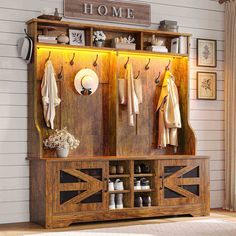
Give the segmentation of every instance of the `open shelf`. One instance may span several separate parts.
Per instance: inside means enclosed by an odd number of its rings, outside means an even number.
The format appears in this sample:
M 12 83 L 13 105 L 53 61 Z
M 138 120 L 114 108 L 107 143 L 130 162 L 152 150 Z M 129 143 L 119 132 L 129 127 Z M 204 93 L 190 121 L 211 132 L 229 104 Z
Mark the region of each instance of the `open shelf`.
M 156 175 L 152 173 L 142 173 L 140 174 L 134 174 L 134 177 L 139 177 L 137 178 L 141 177 L 139 178 L 144 177 L 152 177 Z
M 144 189 L 146 190 L 142 189 L 144 190 L 134 190 L 134 193 L 138 193 L 147 192 L 154 192 L 156 190 L 154 189 Z
M 116 190 L 112 191 L 109 191 L 110 194 L 125 193 L 130 193 L 130 190 Z
M 128 174 L 118 174 L 114 175 L 109 175 L 109 178 L 128 178 L 131 176 Z

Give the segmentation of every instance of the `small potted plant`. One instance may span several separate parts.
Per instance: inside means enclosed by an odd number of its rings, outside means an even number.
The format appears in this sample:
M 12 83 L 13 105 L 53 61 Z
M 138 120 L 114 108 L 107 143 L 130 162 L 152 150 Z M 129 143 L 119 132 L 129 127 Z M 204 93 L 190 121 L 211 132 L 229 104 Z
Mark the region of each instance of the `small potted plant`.
M 56 149 L 57 156 L 61 158 L 67 157 L 69 155 L 69 151 L 71 148 L 71 150 L 75 149 L 79 146 L 80 142 L 79 140 L 75 139 L 75 137 L 71 134 L 68 131 L 66 127 L 61 130 L 55 130 L 48 138 L 43 141 L 44 147 L 50 149 Z
M 93 35 L 94 44 L 98 47 L 102 47 L 103 46 L 106 39 L 106 36 L 103 31 L 95 31 Z

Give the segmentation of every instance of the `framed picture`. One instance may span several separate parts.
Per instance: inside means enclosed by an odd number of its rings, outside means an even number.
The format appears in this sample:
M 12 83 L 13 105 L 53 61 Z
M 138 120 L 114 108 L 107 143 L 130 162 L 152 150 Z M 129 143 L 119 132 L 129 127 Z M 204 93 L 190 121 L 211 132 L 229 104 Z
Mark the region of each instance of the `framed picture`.
M 197 99 L 204 100 L 216 100 L 217 98 L 217 73 L 211 72 L 197 72 Z
M 204 39 L 197 39 L 197 66 L 206 67 L 217 67 L 217 42 L 216 40 Z
M 85 46 L 85 34 L 84 30 L 79 30 L 69 29 L 69 35 L 70 41 L 70 45 Z

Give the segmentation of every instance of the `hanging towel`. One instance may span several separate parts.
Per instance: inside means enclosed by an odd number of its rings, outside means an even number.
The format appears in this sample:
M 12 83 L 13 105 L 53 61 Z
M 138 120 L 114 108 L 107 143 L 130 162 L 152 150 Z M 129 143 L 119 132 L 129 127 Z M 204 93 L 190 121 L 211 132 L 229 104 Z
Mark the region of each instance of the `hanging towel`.
M 158 129 L 158 145 L 160 148 L 164 148 L 169 144 L 177 147 L 178 145 L 178 128 L 181 128 L 181 118 L 179 104 L 179 99 L 178 92 L 177 88 L 175 84 L 173 75 L 168 71 L 167 71 L 165 75 L 164 80 L 162 86 L 161 92 L 156 110 L 156 112 L 159 112 Z
M 126 72 L 126 76 L 125 77 L 127 81 L 128 99 L 128 121 L 130 126 L 134 126 L 135 125 L 134 120 L 135 115 L 138 114 L 139 114 L 139 107 L 137 95 L 136 96 L 134 85 L 134 80 L 132 64 L 128 63 L 127 66 Z
M 136 94 L 138 99 L 138 103 L 141 104 L 143 102 L 142 87 L 142 81 L 139 77 L 138 79 L 134 79 L 134 85 Z
M 118 84 L 119 96 L 120 104 L 124 105 L 127 104 L 127 80 L 123 79 L 118 79 Z
M 47 127 L 54 129 L 55 107 L 59 105 L 61 101 L 58 97 L 58 91 L 56 82 L 54 69 L 51 61 L 49 60 L 48 60 L 45 65 L 44 74 L 41 86 L 41 91 L 43 107 L 44 117 Z

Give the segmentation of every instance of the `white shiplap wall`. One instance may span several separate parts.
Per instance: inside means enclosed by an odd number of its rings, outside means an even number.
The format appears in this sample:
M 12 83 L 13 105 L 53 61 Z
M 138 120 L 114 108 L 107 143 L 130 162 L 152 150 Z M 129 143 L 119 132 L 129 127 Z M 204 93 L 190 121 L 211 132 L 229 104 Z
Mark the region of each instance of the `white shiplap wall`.
M 211 159 L 210 167 L 211 171 L 211 207 L 222 207 L 223 203 L 224 181 L 224 79 L 223 75 L 224 65 L 224 8 L 215 1 L 211 0 L 144 0 L 138 2 L 145 2 L 152 5 L 152 28 L 156 28 L 159 21 L 165 19 L 177 20 L 180 26 L 180 32 L 193 33 L 191 52 L 191 122 L 197 134 L 198 140 L 198 154 L 205 155 L 209 155 Z M 25 63 L 17 57 L 16 46 L 18 38 L 22 36 L 26 21 L 39 15 L 41 10 L 46 7 L 53 8 L 58 7 L 61 14 L 63 10 L 63 0 L 1 0 L 0 3 L 0 213 L 0 223 L 29 221 L 29 174 L 28 163 L 25 159 L 27 150 L 27 68 Z M 216 71 L 218 74 L 218 101 L 200 101 L 196 100 L 196 70 L 211 71 Z M 218 67 L 215 69 L 205 69 L 196 67 L 196 38 L 209 38 L 218 40 Z

